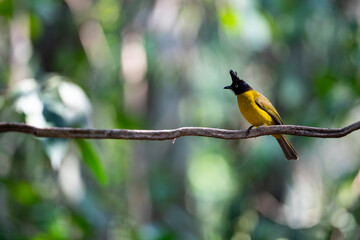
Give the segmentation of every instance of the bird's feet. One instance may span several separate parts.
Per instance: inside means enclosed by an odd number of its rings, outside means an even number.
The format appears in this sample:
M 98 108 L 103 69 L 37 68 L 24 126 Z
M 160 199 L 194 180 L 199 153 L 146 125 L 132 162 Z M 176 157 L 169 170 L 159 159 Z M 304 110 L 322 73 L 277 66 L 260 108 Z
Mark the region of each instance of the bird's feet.
M 247 129 L 246 134 L 247 135 L 249 135 L 250 131 L 254 126 L 251 126 Z
M 256 126 L 251 126 L 247 129 L 246 134 L 247 135 L 249 135 L 250 131 L 253 127 L 254 127 Z M 264 125 L 266 124 L 261 124 L 263 125 L 256 127 L 258 128 L 266 126 Z

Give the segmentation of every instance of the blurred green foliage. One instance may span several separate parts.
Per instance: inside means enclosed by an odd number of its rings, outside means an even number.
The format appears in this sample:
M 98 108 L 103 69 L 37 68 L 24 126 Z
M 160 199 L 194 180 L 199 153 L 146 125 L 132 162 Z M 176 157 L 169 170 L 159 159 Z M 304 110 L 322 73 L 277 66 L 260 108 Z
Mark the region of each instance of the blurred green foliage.
M 326 127 L 341 127 L 359 120 L 360 116 L 360 3 L 356 1 L 229 0 L 186 1 L 158 0 L 154 1 L 76 0 L 0 0 L 0 121 L 24 122 L 37 126 L 149 129 L 165 129 L 183 126 L 201 126 L 234 129 L 247 129 L 248 125 L 239 113 L 234 95 L 222 88 L 231 82 L 228 72 L 232 68 L 254 88 L 269 98 L 277 108 L 286 123 Z M 290 137 L 301 158 L 296 162 L 287 162 L 276 142 L 271 137 L 234 141 L 188 137 L 166 142 L 95 140 L 42 139 L 8 132 L 0 137 L 0 239 L 137 239 L 145 240 L 194 239 L 358 239 L 360 220 L 359 133 L 339 139 L 322 139 Z

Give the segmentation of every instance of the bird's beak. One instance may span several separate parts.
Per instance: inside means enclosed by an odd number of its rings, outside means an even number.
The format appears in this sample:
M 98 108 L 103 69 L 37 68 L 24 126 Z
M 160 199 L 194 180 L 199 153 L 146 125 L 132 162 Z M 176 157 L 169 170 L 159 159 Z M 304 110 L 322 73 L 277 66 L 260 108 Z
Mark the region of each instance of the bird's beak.
M 231 86 L 228 86 L 224 87 L 224 89 L 232 89 L 232 87 Z

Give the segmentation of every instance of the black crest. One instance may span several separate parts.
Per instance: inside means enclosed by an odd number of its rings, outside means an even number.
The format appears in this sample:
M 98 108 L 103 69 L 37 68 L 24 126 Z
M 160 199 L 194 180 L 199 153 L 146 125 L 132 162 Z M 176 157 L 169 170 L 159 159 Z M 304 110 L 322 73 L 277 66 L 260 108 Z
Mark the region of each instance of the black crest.
M 229 86 L 224 87 L 224 89 L 230 89 L 237 95 L 243 93 L 252 89 L 248 84 L 237 76 L 237 72 L 235 72 L 232 70 L 230 70 L 230 75 L 232 79 L 232 84 Z

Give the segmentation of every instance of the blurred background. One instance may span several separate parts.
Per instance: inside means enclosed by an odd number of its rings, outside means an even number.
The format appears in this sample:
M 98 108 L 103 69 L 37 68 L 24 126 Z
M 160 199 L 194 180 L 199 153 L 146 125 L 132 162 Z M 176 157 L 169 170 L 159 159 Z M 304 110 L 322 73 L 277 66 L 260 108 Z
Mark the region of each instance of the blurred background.
M 178 0 L 63 0 L 0 0 L 0 121 L 24 122 L 39 127 L 75 127 L 143 129 L 167 129 L 185 126 L 195 126 L 234 129 L 247 129 L 249 125 L 240 114 L 234 94 L 222 88 L 232 82 L 228 70 L 233 69 L 254 88 L 269 98 L 282 116 L 285 123 L 323 127 L 343 127 L 360 119 L 360 2 L 355 0 L 307 1 L 279 0 L 208 0 L 200 1 Z M 321 139 L 289 136 L 301 159 L 297 162 L 287 162 L 274 138 L 267 136 L 253 139 L 232 141 L 195 137 L 185 137 L 172 141 L 151 142 L 147 141 L 42 139 L 22 134 L 8 133 L 0 135 L 0 239 L 136 239 L 140 240 L 201 239 L 227 239 L 238 240 L 261 239 L 360 239 L 360 233 L 360 137 L 358 132 L 339 139 Z

